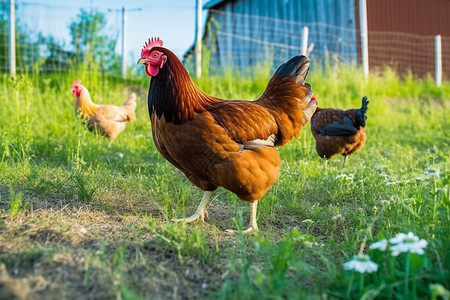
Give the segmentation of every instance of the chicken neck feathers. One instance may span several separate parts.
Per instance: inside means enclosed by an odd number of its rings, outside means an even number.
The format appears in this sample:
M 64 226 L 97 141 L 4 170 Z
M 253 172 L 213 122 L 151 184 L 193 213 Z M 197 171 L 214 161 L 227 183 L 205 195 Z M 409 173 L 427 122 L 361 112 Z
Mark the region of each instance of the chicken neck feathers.
M 99 108 L 99 106 L 93 102 L 91 98 L 88 90 L 83 85 L 82 87 L 82 91 L 78 97 L 76 98 L 75 105 L 75 111 L 76 113 L 80 113 L 82 117 L 87 117 L 92 115 L 96 113 Z
M 174 53 L 167 49 L 159 47 L 154 47 L 154 49 L 164 52 L 168 58 L 164 67 L 159 71 L 158 76 L 151 79 L 148 97 L 148 106 L 150 117 L 154 112 L 160 119 L 163 114 L 166 121 L 176 124 L 180 124 L 192 119 L 195 113 L 205 112 L 213 103 L 220 101 L 219 99 L 209 96 L 199 89 L 192 79 L 187 71 Z

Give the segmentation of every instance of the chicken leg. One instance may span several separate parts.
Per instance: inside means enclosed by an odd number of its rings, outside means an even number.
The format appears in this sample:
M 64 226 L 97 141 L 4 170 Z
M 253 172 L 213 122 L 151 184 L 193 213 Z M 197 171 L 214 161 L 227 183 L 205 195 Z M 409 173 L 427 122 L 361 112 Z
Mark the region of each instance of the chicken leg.
M 348 155 L 344 155 L 343 167 L 342 165 L 343 169 L 345 167 L 348 160 Z
M 174 222 L 179 222 L 183 221 L 187 223 L 190 223 L 200 219 L 205 222 L 205 218 L 208 219 L 208 213 L 206 209 L 206 207 L 213 192 L 211 191 L 205 191 L 202 199 L 195 213 L 192 215 L 186 218 L 175 219 Z
M 328 160 L 326 156 L 325 155 L 322 157 L 323 161 L 323 166 L 325 170 L 327 167 Z
M 254 201 L 250 203 L 251 212 L 250 213 L 250 218 L 249 227 L 242 232 L 244 233 L 249 233 L 258 231 L 258 228 L 256 218 L 256 214 L 258 201 Z M 233 234 L 237 231 L 230 229 L 225 230 L 226 234 L 227 233 Z

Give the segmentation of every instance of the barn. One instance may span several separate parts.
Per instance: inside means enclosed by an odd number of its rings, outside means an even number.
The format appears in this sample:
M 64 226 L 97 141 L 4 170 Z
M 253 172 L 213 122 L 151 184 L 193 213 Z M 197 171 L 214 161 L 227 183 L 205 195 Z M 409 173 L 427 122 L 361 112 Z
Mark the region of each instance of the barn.
M 242 0 L 210 0 L 202 7 L 207 10 L 208 16 L 204 30 L 203 43 L 207 50 L 204 56 L 211 72 L 219 71 L 232 66 L 240 70 L 251 70 L 261 65 L 270 64 L 274 67 L 302 51 L 302 39 L 304 27 L 308 27 L 308 54 L 317 66 L 324 62 L 342 62 L 357 66 L 361 64 L 359 0 L 282 0 L 278 1 Z M 434 74 L 435 66 L 435 36 L 441 34 L 443 71 L 445 77 L 450 77 L 450 17 L 450 0 L 366 0 L 367 8 L 369 65 L 371 70 L 381 69 L 388 65 L 401 74 L 405 74 L 412 71 L 415 76 L 422 77 L 428 74 Z M 184 54 L 185 65 L 193 71 L 194 61 L 194 46 Z

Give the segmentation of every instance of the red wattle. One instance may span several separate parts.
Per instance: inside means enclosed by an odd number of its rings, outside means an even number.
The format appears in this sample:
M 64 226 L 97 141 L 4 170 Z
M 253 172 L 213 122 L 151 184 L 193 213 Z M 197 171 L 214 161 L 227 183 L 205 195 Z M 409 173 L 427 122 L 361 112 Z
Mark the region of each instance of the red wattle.
M 147 64 L 145 68 L 146 74 L 151 77 L 157 75 L 159 71 L 159 68 L 156 66 L 150 65 L 152 64 Z
M 151 65 L 153 64 L 148 64 L 147 70 L 148 72 L 146 73 L 150 76 L 155 76 L 157 75 L 159 71 L 159 67 L 157 66 Z

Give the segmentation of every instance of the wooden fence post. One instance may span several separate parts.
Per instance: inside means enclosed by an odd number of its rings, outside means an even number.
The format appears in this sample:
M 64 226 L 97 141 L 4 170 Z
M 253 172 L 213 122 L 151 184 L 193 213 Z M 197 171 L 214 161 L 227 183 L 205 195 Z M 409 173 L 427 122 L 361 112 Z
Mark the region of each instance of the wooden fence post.
M 125 5 L 122 9 L 122 57 L 121 74 L 123 78 L 126 78 L 126 53 L 126 37 L 127 37 L 126 33 L 127 23 L 126 6 Z
M 306 26 L 303 27 L 302 36 L 302 54 L 306 56 L 308 55 L 308 44 L 309 28 Z
M 442 52 L 441 39 L 441 35 L 436 35 L 435 38 L 435 78 L 436 86 L 441 87 L 442 79 Z
M 196 3 L 196 26 L 195 47 L 195 58 L 196 72 L 196 76 L 197 78 L 201 77 L 202 71 L 202 35 L 201 37 L 202 29 L 202 0 L 197 0 Z
M 361 50 L 362 66 L 363 74 L 365 78 L 368 78 L 369 72 L 369 68 L 368 45 L 368 39 L 367 16 L 367 9 L 366 0 L 360 0 L 359 4 L 360 12 L 360 16 L 361 46 Z

